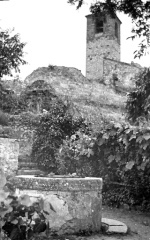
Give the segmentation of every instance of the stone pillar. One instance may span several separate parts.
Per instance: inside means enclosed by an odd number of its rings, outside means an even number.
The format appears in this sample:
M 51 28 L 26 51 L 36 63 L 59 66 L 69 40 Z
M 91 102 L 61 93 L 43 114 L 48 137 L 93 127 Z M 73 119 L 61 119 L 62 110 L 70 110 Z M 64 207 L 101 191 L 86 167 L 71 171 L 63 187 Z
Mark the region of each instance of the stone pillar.
M 0 138 L 0 167 L 2 167 L 5 173 L 10 175 L 16 172 L 18 168 L 18 162 L 19 148 L 19 144 L 17 140 L 15 139 L 4 138 Z
M 15 187 L 20 189 L 20 194 L 27 194 L 32 197 L 35 202 L 40 196 L 45 199 L 44 210 L 48 212 L 47 219 L 48 217 L 50 228 L 50 233 L 63 234 L 71 234 L 87 232 L 99 232 L 101 229 L 102 205 L 102 178 L 78 178 L 56 177 L 52 178 L 46 177 L 41 177 L 27 176 L 17 176 L 13 179 Z

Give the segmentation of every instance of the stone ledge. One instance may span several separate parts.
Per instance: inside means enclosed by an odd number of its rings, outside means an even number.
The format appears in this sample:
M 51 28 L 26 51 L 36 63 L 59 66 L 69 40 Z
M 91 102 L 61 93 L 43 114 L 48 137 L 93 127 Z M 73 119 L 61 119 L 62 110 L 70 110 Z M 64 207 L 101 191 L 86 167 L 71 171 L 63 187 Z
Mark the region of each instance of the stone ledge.
M 41 177 L 37 177 L 30 175 L 31 176 L 26 175 L 22 175 L 20 176 L 16 176 L 16 177 L 12 179 L 13 183 L 17 188 L 21 189 L 38 190 L 53 191 L 96 191 L 101 192 L 102 188 L 102 179 L 100 178 L 71 178 L 63 177 L 65 178 Z

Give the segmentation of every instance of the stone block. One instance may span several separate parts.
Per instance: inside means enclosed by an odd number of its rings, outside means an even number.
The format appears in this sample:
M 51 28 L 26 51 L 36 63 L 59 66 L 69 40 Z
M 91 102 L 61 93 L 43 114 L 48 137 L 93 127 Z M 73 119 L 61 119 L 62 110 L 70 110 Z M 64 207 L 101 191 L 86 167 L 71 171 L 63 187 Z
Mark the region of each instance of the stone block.
M 51 233 L 64 234 L 73 234 L 83 232 L 99 232 L 101 229 L 102 203 L 102 178 L 77 178 L 57 177 L 51 178 L 45 177 L 23 176 L 17 176 L 12 180 L 15 186 L 20 189 L 20 193 L 29 195 L 36 201 L 40 196 L 45 199 L 44 209 L 49 213 L 48 217 L 47 217 L 50 225 Z
M 119 221 L 113 219 L 103 218 L 102 219 L 102 228 L 103 228 L 105 233 L 110 234 L 127 234 L 128 230 L 128 227 L 126 226 L 127 225 Z

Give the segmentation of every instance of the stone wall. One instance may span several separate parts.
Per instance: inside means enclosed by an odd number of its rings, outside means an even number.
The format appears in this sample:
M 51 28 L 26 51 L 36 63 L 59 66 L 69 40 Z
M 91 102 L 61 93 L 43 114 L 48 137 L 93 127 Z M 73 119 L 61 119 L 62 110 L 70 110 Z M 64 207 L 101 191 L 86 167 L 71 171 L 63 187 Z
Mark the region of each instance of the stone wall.
M 104 76 L 104 82 L 109 85 L 112 84 L 113 84 L 113 79 L 114 73 L 117 78 L 118 78 L 118 82 L 116 82 L 117 85 L 121 84 L 123 87 L 128 88 L 133 88 L 134 86 L 134 79 L 136 75 L 137 74 L 143 69 L 139 66 L 135 66 L 137 65 L 133 63 L 131 64 L 126 63 L 114 60 L 108 58 L 104 58 L 103 64 L 104 68 L 104 73 L 103 78 Z
M 19 145 L 18 141 L 14 139 L 4 138 L 0 138 L 0 167 L 2 167 L 5 173 L 8 174 L 12 174 L 17 171 L 18 167 L 18 161 L 19 149 Z
M 120 61 L 120 22 L 118 18 L 112 18 L 108 15 L 104 21 L 103 33 L 96 33 L 95 24 L 95 19 L 92 15 L 88 15 L 87 18 L 87 35 L 86 64 L 86 76 L 88 79 L 92 79 L 101 80 L 103 77 L 103 58 L 106 57 Z M 119 24 L 118 25 L 118 39 L 115 35 L 115 23 Z

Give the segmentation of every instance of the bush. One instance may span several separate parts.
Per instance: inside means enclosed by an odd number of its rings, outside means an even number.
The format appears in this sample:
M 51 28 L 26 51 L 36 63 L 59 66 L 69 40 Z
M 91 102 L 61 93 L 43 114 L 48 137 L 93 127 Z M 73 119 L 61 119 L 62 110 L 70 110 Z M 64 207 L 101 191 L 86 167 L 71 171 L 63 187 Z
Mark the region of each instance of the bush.
M 47 204 L 46 200 L 42 198 L 36 201 L 31 198 L 25 194 L 20 194 L 20 192 L 14 188 L 13 179 L 7 181 L 1 168 L 0 170 L 0 239 L 3 240 L 7 239 L 16 240 L 23 240 L 36 239 L 37 234 L 39 236 L 41 232 L 48 230 L 48 224 L 47 217 L 48 213 L 45 211 Z
M 145 68 L 138 76 L 135 83 L 136 83 L 136 90 L 130 93 L 129 93 L 126 106 L 128 119 L 133 123 L 137 121 L 139 117 L 143 117 L 147 119 L 148 120 L 150 116 L 149 114 L 150 112 L 150 69 Z
M 104 129 L 99 133 L 97 137 L 95 149 L 97 153 L 101 156 L 97 169 L 99 173 L 99 176 L 103 177 L 104 181 L 105 188 L 104 192 L 104 198 L 106 202 L 118 204 L 127 203 L 130 205 L 141 205 L 143 209 L 149 209 L 150 195 L 150 179 L 149 175 L 150 171 L 150 130 L 149 128 L 126 125 L 112 124 Z M 121 188 L 124 190 L 120 192 L 119 188 L 112 188 L 112 182 L 122 183 L 125 186 Z
M 31 157 L 32 161 L 37 163 L 37 164 L 40 169 L 45 171 L 57 173 L 57 166 L 55 156 L 59 148 L 66 136 L 70 137 L 73 134 L 80 128 L 84 131 L 88 131 L 88 127 L 83 118 L 79 118 L 73 119 L 72 115 L 68 113 L 68 109 L 66 105 L 65 105 L 61 102 L 56 101 L 52 101 L 50 104 L 50 109 L 48 113 L 42 115 L 39 125 L 36 130 L 34 140 Z
M 92 157 L 94 153 L 93 152 L 92 148 L 94 144 L 94 138 L 88 134 L 88 135 L 83 132 L 79 130 L 69 138 L 65 139 L 58 152 L 56 156 L 56 159 L 58 171 L 59 174 L 71 174 L 76 173 L 77 175 L 82 177 L 87 176 L 94 176 L 94 169 L 95 171 L 94 164 L 94 160 Z
M 102 177 L 104 182 L 103 195 L 103 202 L 112 205 L 119 206 L 123 204 L 127 204 L 131 206 L 141 206 L 141 210 L 150 209 L 150 176 L 149 178 L 150 170 L 150 129 L 136 126 L 116 124 L 113 122 L 104 126 L 96 136 L 91 135 L 78 132 L 73 135 L 70 139 L 66 139 L 61 146 L 57 155 L 57 166 L 60 174 L 71 174 L 75 172 L 80 176 L 87 176 Z
M 2 110 L 4 112 L 9 113 L 13 113 L 15 110 L 17 103 L 18 99 L 17 101 L 17 96 L 12 92 L 14 91 L 9 90 L 4 87 L 4 84 L 0 83 L 0 110 Z
M 8 126 L 9 120 L 9 118 L 7 114 L 0 110 L 0 125 L 4 126 Z

